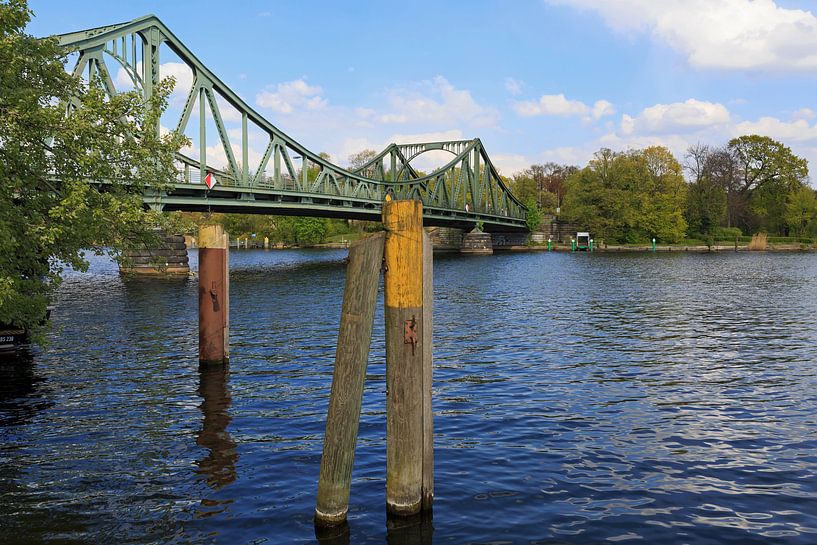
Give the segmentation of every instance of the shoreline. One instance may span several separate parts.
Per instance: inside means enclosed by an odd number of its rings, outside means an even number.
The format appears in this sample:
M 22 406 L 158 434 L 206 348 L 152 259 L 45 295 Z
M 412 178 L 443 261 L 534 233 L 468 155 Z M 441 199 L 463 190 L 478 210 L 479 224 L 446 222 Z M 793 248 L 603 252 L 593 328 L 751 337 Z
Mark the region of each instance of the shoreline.
M 706 245 L 657 245 L 654 251 L 651 245 L 612 245 L 594 248 L 592 252 L 580 252 L 584 253 L 698 253 L 733 252 L 812 252 L 817 250 L 814 246 L 795 244 L 769 244 L 765 250 L 750 250 L 747 245 L 714 245 L 710 247 Z M 495 247 L 493 251 L 528 252 L 548 252 L 547 245 L 531 245 L 529 246 L 517 246 Z M 550 251 L 564 253 L 580 253 L 572 251 L 570 246 L 552 246 Z

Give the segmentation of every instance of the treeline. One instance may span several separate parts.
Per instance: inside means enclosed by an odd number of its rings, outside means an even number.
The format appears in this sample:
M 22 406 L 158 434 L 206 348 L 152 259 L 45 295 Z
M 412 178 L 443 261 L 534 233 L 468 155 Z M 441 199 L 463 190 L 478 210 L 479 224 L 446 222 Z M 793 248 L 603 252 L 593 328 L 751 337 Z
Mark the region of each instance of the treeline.
M 686 238 L 705 240 L 730 238 L 762 232 L 778 236 L 811 237 L 817 235 L 817 194 L 808 186 L 808 165 L 806 160 L 793 154 L 788 147 L 768 137 L 752 135 L 732 139 L 722 147 L 697 145 L 688 149 L 682 164 L 664 146 L 620 152 L 602 148 L 584 168 L 553 164 L 535 165 L 513 176 L 508 182 L 516 195 L 527 204 L 536 219 L 545 213 L 558 214 L 560 218 L 591 231 L 596 238 L 611 243 L 642 243 L 654 238 L 661 242 L 677 242 Z
M 362 233 L 375 229 L 377 225 L 372 222 L 311 217 L 214 213 L 186 213 L 176 212 L 171 214 L 172 222 L 170 229 L 174 232 L 195 235 L 202 224 L 221 224 L 232 239 L 241 238 L 253 238 L 260 242 L 266 237 L 273 243 L 280 242 L 289 245 L 312 245 L 331 241 L 336 238 L 355 239 Z

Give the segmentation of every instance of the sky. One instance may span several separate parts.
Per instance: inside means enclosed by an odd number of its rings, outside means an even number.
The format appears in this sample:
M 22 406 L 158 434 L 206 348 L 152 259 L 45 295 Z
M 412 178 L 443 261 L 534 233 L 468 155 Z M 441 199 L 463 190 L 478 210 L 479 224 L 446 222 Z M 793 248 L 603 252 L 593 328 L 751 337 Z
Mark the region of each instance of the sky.
M 584 166 L 601 147 L 621 151 L 653 145 L 667 146 L 680 161 L 690 144 L 724 145 L 732 137 L 757 133 L 780 140 L 809 161 L 813 180 L 817 178 L 817 0 L 501 0 L 368 2 L 250 0 L 241 2 L 29 0 L 35 15 L 27 31 L 40 37 L 131 20 L 152 12 L 212 71 L 264 117 L 312 151 L 329 153 L 335 163 L 346 165 L 351 154 L 396 143 L 479 138 L 501 174 L 510 175 L 534 163 L 553 162 Z M 174 74 L 179 82 L 168 112 L 169 119 L 181 109 L 193 76 L 172 54 L 162 52 L 162 74 Z M 251 130 L 250 164 L 259 161 L 267 144 L 260 132 Z M 231 135 L 240 130 L 236 116 L 222 112 Z

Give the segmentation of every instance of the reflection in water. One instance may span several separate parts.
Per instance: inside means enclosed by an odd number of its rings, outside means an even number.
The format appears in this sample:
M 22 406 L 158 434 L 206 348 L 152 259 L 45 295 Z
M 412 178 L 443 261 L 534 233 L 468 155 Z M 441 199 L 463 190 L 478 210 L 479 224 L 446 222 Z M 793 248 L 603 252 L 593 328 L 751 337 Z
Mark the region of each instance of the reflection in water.
M 227 430 L 231 418 L 228 412 L 231 400 L 227 382 L 230 369 L 225 365 L 201 366 L 199 371 L 200 381 L 198 393 L 203 399 L 200 408 L 203 414 L 203 425 L 197 436 L 197 444 L 209 450 L 207 456 L 197 462 L 198 468 L 197 473 L 201 474 L 211 488 L 218 490 L 236 480 L 236 464 L 238 457 L 235 443 Z
M 432 545 L 433 528 L 432 521 L 432 515 L 431 512 L 410 517 L 387 517 L 387 545 Z
M 328 527 L 315 525 L 315 536 L 319 545 L 350 545 L 350 529 L 347 521 L 344 521 L 342 524 Z
M 40 384 L 44 380 L 35 374 L 33 357 L 28 351 L 22 351 L 12 356 L 3 356 L 0 360 L 0 427 L 9 427 L 27 424 L 40 411 L 48 407 L 48 402 L 43 399 Z

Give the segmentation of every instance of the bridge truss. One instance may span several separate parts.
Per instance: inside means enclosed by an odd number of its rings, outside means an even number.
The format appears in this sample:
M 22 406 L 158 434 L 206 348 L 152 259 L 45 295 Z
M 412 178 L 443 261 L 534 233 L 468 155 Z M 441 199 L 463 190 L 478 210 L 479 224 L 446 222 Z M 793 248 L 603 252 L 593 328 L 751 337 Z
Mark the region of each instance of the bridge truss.
M 110 68 L 118 66 L 117 80 L 124 74 L 133 88 L 150 98 L 161 77 L 160 49 L 164 44 L 191 70 L 193 81 L 181 112 L 173 121 L 175 130 L 185 134 L 192 116 L 198 117 L 198 154 L 193 150 L 177 153 L 178 173 L 169 190 L 145 195 L 146 203 L 159 210 L 208 210 L 230 212 L 285 214 L 379 220 L 381 205 L 386 196 L 423 200 L 426 225 L 472 226 L 481 221 L 488 230 L 525 230 L 526 209 L 512 194 L 500 177 L 479 139 L 458 141 L 390 145 L 360 168 L 352 171 L 343 168 L 312 152 L 276 127 L 252 108 L 202 63 L 157 17 L 150 15 L 132 21 L 59 35 L 59 43 L 77 57 L 71 69 L 75 75 L 99 79 L 109 95 L 119 92 Z M 447 152 L 453 157 L 447 164 L 427 175 L 421 175 L 409 163 L 420 155 L 430 151 Z M 249 126 L 261 131 L 266 139 L 266 147 L 257 167 L 250 170 Z M 208 157 L 207 134 L 214 129 L 217 134 L 224 165 L 216 165 Z M 240 118 L 240 131 L 227 129 L 222 112 L 226 107 Z M 210 172 L 218 178 L 218 185 L 209 190 L 202 180 Z

